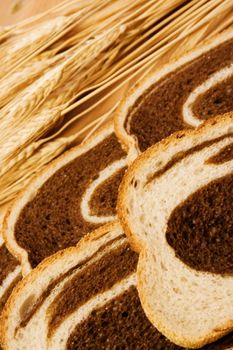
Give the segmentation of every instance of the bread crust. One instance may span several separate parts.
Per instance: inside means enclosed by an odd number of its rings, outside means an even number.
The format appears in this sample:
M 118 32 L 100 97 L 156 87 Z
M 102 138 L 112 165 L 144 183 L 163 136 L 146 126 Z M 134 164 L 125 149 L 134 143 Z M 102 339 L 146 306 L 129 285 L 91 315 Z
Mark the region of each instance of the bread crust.
M 200 135 L 208 133 L 208 130 L 212 127 L 218 128 L 220 126 L 226 124 L 233 131 L 233 111 L 222 116 L 215 117 L 208 120 L 196 129 L 179 131 L 171 135 L 167 138 L 152 146 L 140 155 L 129 167 L 124 176 L 120 186 L 117 207 L 117 212 L 119 220 L 130 243 L 134 250 L 139 253 L 139 260 L 137 270 L 137 285 L 139 296 L 148 319 L 156 326 L 160 332 L 164 334 L 173 342 L 181 346 L 191 348 L 199 348 L 220 338 L 230 332 L 233 328 L 233 320 L 219 326 L 219 328 L 209 335 L 198 340 L 198 341 L 190 339 L 190 342 L 183 338 L 179 338 L 176 334 L 166 327 L 163 322 L 161 322 L 158 316 L 154 314 L 147 300 L 147 296 L 144 287 L 146 283 L 144 277 L 145 264 L 148 264 L 147 253 L 147 248 L 139 238 L 133 231 L 131 221 L 128 212 L 126 200 L 128 196 L 128 189 L 135 176 L 143 167 L 146 161 L 152 157 L 156 159 L 156 155 L 163 151 L 166 151 L 169 147 L 173 147 L 182 138 L 187 138 L 192 137 L 193 140 L 200 137 Z M 188 265 L 187 269 L 191 269 Z
M 137 288 L 140 300 L 143 306 L 144 311 L 148 318 L 153 325 L 156 322 L 158 330 L 163 334 L 166 334 L 169 339 L 173 339 L 171 341 L 185 348 L 192 349 L 196 349 L 201 348 L 206 345 L 215 341 L 224 336 L 232 331 L 233 327 L 233 322 L 227 322 L 221 326 L 214 333 L 202 338 L 197 342 L 196 339 L 187 341 L 185 338 L 181 338 L 177 336 L 176 332 L 171 332 L 171 330 L 165 326 L 163 322 L 160 322 L 158 315 L 153 314 L 151 310 L 150 306 L 147 302 L 147 298 L 144 289 L 144 272 L 143 274 L 144 267 L 147 262 L 146 256 L 145 255 L 145 251 L 141 251 L 143 252 L 139 255 L 139 260 L 137 268 Z

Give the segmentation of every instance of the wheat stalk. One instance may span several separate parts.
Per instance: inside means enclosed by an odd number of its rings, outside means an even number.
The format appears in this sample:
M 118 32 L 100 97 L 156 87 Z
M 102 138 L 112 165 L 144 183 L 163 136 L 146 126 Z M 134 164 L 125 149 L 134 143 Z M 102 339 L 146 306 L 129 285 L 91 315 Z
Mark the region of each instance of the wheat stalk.
M 186 22 L 179 26 L 179 18 L 173 23 L 171 23 L 170 28 L 165 38 L 160 34 L 156 35 L 156 40 L 152 47 L 147 50 L 141 55 L 140 54 L 135 61 L 129 54 L 128 60 L 132 59 L 130 63 L 125 65 L 123 70 L 119 69 L 116 74 L 111 74 L 111 79 L 107 79 L 105 84 L 99 85 L 94 92 L 72 106 L 64 112 L 69 112 L 72 108 L 75 108 L 85 102 L 94 95 L 102 91 L 119 80 L 123 78 L 129 74 L 133 74 L 133 71 L 137 70 L 141 66 L 146 64 L 150 61 L 152 62 L 156 60 L 164 54 L 168 50 L 174 45 L 194 31 L 200 29 L 204 25 L 209 26 L 212 20 L 215 23 L 217 11 L 223 11 L 232 10 L 233 4 L 221 4 L 220 2 L 219 9 L 210 12 L 208 8 L 206 12 L 208 15 L 201 21 L 194 26 L 188 26 L 186 33 L 182 29 L 187 28 L 186 23 L 190 21 L 191 16 L 193 16 L 192 9 L 190 11 L 191 13 L 189 17 L 187 17 Z M 183 17 L 185 18 L 187 14 L 184 12 Z
M 40 76 L 46 72 L 50 67 L 55 65 L 62 57 L 57 56 L 52 58 L 44 59 L 38 58 L 38 60 L 34 60 L 29 64 L 27 64 L 19 70 L 14 73 L 3 80 L 0 80 L 0 108 L 1 108 L 12 100 L 16 95 L 19 91 L 24 89 L 33 82 Z
M 69 137 L 61 137 L 54 140 L 41 145 L 39 143 L 29 147 L 28 149 L 24 150 L 17 160 L 13 163 L 11 168 L 1 176 L 0 182 L 0 186 L 3 190 L 0 194 L 0 205 L 14 198 L 17 192 L 23 187 L 30 181 L 32 175 L 39 171 L 43 166 L 62 153 L 69 148 L 72 143 L 76 141 L 77 142 L 78 138 L 88 130 L 91 129 L 89 136 L 108 119 L 111 114 L 113 109 L 102 116 L 96 119 L 89 124 L 81 130 L 73 135 Z M 30 154 L 30 157 L 25 157 L 26 154 Z M 36 149 L 37 153 L 34 153 Z
M 32 58 L 40 52 L 63 37 L 74 28 L 78 26 L 97 11 L 102 8 L 108 3 L 108 0 L 100 0 L 90 1 L 85 3 L 81 1 L 74 0 L 70 2 L 65 1 L 63 5 L 59 6 L 55 9 L 38 16 L 35 16 L 32 20 L 26 21 L 8 30 L 12 33 L 15 33 L 10 40 L 5 43 L 2 47 L 2 56 L 4 57 L 9 56 L 7 61 L 2 60 L 2 70 L 0 74 L 0 78 L 7 74 L 14 72 L 14 71 L 28 60 Z M 55 14 L 60 16 L 52 18 Z M 38 22 L 38 19 L 43 20 Z
M 72 26 L 77 25 L 77 20 L 81 20 L 83 13 L 79 13 L 69 17 L 61 16 L 41 24 L 40 24 L 33 29 L 21 35 L 16 36 L 2 45 L 2 49 L 0 53 L 1 67 L 0 78 L 4 77 L 8 74 L 14 71 L 29 59 L 35 56 L 46 48 L 50 46 L 56 40 L 64 35 L 67 31 L 71 30 Z
M 59 120 L 61 111 L 64 107 L 65 101 L 69 100 L 74 90 L 74 84 L 68 83 L 67 90 L 61 94 L 61 89 L 55 90 L 71 77 L 74 72 L 78 72 L 81 65 L 83 70 L 87 64 L 92 63 L 100 53 L 108 47 L 118 39 L 125 29 L 120 26 L 119 30 L 109 31 L 100 35 L 89 42 L 85 46 L 80 49 L 70 58 L 63 63 L 52 69 L 21 93 L 17 99 L 12 101 L 8 106 L 1 111 L 0 118 L 3 126 L 7 131 L 0 143 L 0 155 L 1 163 L 3 167 L 8 160 L 30 142 L 39 137 Z M 27 119 L 27 122 L 24 128 L 21 127 L 21 123 Z M 38 109 L 45 100 L 45 104 L 34 114 L 31 113 Z M 9 128 L 14 122 L 14 127 Z M 45 99 L 50 95 L 49 100 Z M 19 105 L 19 98 L 22 103 Z

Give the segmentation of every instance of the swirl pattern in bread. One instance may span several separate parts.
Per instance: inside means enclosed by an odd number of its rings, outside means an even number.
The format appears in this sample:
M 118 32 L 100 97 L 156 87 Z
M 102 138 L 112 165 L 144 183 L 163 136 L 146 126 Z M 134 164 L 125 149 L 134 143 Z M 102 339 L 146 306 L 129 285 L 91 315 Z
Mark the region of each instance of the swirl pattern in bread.
M 225 32 L 204 44 L 203 46 L 175 59 L 166 65 L 160 70 L 154 72 L 138 83 L 132 89 L 126 96 L 116 114 L 115 119 L 116 132 L 123 145 L 129 152 L 129 162 L 136 158 L 140 153 L 169 135 L 179 130 L 196 127 L 200 125 L 206 119 L 222 114 L 233 111 L 233 101 L 232 97 L 233 85 L 233 30 Z
M 150 148 L 139 157 L 129 169 L 124 178 L 120 189 L 118 207 L 119 218 L 132 245 L 140 254 L 137 272 L 140 298 L 144 309 L 151 323 L 173 342 L 181 346 L 192 347 L 200 347 L 233 330 L 233 253 L 233 205 L 233 115 L 229 114 L 208 121 L 196 130 L 178 132 Z
M 93 230 L 106 223 L 115 220 L 115 210 L 118 187 L 126 167 L 126 154 L 122 149 L 114 133 L 112 122 L 84 143 L 70 150 L 50 164 L 39 174 L 35 177 L 29 185 L 19 196 L 6 215 L 4 235 L 10 250 L 22 263 L 23 273 L 25 275 L 38 265 L 42 260 L 60 250 L 75 245 L 88 232 Z
M 138 255 L 130 249 L 122 229 L 118 223 L 110 223 L 87 236 L 76 247 L 68 248 L 48 258 L 28 275 L 18 286 L 11 297 L 4 311 L 3 320 L 3 350 L 35 349 L 46 350 L 57 350 L 98 349 L 102 350 L 119 349 L 127 349 L 182 350 L 182 348 L 172 343 L 156 330 L 145 316 L 138 297 L 135 274 L 138 259 Z M 230 349 L 233 343 L 232 335 L 228 335 L 217 343 L 207 346 L 202 350 L 221 350 Z

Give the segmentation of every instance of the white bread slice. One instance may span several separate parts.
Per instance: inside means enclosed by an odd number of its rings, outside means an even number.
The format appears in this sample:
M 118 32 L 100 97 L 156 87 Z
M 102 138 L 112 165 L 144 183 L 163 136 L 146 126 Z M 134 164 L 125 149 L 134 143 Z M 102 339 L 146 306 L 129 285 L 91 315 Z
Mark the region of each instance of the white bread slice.
M 197 127 L 204 119 L 209 117 L 207 112 L 210 112 L 210 116 L 216 116 L 233 110 L 231 91 L 233 76 L 233 57 L 228 48 L 223 55 L 229 55 L 227 63 L 222 57 L 221 64 L 218 61 L 214 70 L 210 63 L 212 62 L 211 52 L 229 41 L 232 49 L 233 45 L 233 30 L 231 29 L 205 42 L 202 46 L 188 52 L 181 56 L 176 57 L 161 69 L 151 73 L 137 83 L 130 89 L 121 103 L 115 114 L 115 130 L 117 135 L 123 146 L 127 151 L 129 164 L 144 150 L 174 132 L 183 129 Z M 182 72 L 193 67 L 202 57 L 206 65 L 204 73 L 200 72 L 201 67 L 198 67 L 198 71 L 187 79 L 181 76 Z M 203 120 L 200 115 L 193 110 L 195 104 L 200 99 L 207 102 L 202 112 Z M 170 94 L 170 89 L 175 84 L 175 79 L 180 79 L 180 86 L 174 88 L 173 94 Z M 174 84 L 166 90 L 164 86 L 168 83 L 170 78 L 174 80 Z M 167 117 L 172 106 L 175 108 L 176 112 L 172 113 L 172 117 Z M 207 104 L 211 107 L 216 107 L 216 112 L 208 110 Z M 204 95 L 209 92 L 210 103 Z M 230 87 L 224 84 L 228 79 L 230 82 Z M 135 122 L 136 126 L 132 125 L 133 118 L 137 118 Z M 177 107 L 180 102 L 182 108 Z M 222 85 L 225 89 L 221 92 Z M 198 77 L 198 81 L 194 80 Z M 182 88 L 181 92 L 178 90 Z M 184 94 L 187 89 L 188 92 Z
M 156 330 L 147 319 L 142 308 L 137 294 L 135 272 L 137 261 L 137 255 L 131 251 L 119 223 L 110 223 L 87 236 L 76 246 L 59 252 L 45 260 L 36 268 L 19 284 L 8 302 L 3 315 L 2 322 L 3 326 L 2 341 L 4 350 L 38 349 L 42 350 L 83 349 L 126 349 L 183 350 L 178 346 L 171 343 Z M 75 303 L 74 294 L 84 296 L 88 281 L 94 283 L 94 292 L 82 303 L 77 303 L 73 310 L 62 318 L 62 322 L 55 324 L 53 332 L 49 331 L 49 326 L 53 315 L 59 315 L 62 305 L 62 293 L 68 293 L 69 300 L 68 305 Z M 208 350 L 219 350 L 230 349 L 233 343 L 233 336 L 231 335 L 203 349 Z M 23 317 L 27 317 L 35 305 L 38 305 L 34 314 L 25 324 L 20 326 Z M 108 255 L 116 251 L 121 248 L 120 254 L 115 255 L 116 260 L 109 263 Z M 81 274 L 84 276 L 78 284 L 73 281 L 68 289 L 67 283 Z M 96 276 L 95 264 L 102 259 L 104 263 Z M 120 275 L 113 281 L 112 276 L 120 271 Z M 125 254 L 129 254 L 130 258 L 124 262 Z M 70 341 L 73 331 L 77 337 Z M 45 294 L 51 284 L 50 292 Z M 45 292 L 43 302 L 40 298 Z M 123 271 L 125 276 L 121 276 Z
M 232 243 L 232 191 L 222 197 L 224 201 L 219 208 L 221 215 L 214 211 L 214 217 L 207 223 L 201 215 L 203 210 L 210 211 L 217 201 L 217 194 L 211 205 L 203 200 L 199 192 L 207 186 L 212 186 L 213 181 L 219 180 L 221 185 L 223 176 L 229 176 L 230 185 L 232 189 L 233 154 L 232 150 L 233 136 L 233 114 L 229 113 L 223 117 L 211 119 L 195 130 L 178 132 L 150 148 L 139 157 L 131 166 L 124 177 L 120 187 L 118 201 L 118 215 L 123 228 L 135 250 L 140 253 L 137 271 L 139 296 L 146 315 L 157 329 L 173 342 L 181 346 L 196 348 L 215 340 L 233 329 L 233 297 L 232 256 L 229 252 L 233 250 Z M 187 231 L 187 248 L 183 244 L 183 236 L 175 242 L 182 245 L 184 252 L 189 249 L 196 237 L 200 224 L 207 225 L 196 247 L 193 266 L 184 260 L 167 240 L 168 225 L 174 218 L 173 213 L 189 202 L 186 200 L 198 193 L 190 210 L 191 221 L 194 207 L 201 208 L 196 218 L 192 223 L 192 230 Z M 211 239 L 212 229 L 218 232 L 217 239 L 214 248 L 219 247 L 219 257 L 211 256 L 211 261 L 219 271 L 210 271 L 197 267 L 199 257 L 206 239 Z M 225 273 L 221 261 L 221 246 L 225 239 L 228 245 L 228 268 Z M 185 216 L 169 235 L 185 231 L 188 223 Z M 222 213 L 228 202 L 228 214 L 224 213 L 224 220 Z M 215 219 L 220 221 L 220 233 L 216 223 Z M 178 211 L 179 215 L 183 215 L 184 211 Z M 224 238 L 228 231 L 229 237 Z M 220 184 L 220 190 L 225 190 Z M 203 259 L 207 266 L 207 260 Z M 222 268 L 224 273 L 220 273 Z
M 71 149 L 43 169 L 19 195 L 5 216 L 3 233 L 7 246 L 12 253 L 21 262 L 23 275 L 27 274 L 44 258 L 62 249 L 76 245 L 82 236 L 106 223 L 115 220 L 115 204 L 119 182 L 123 174 L 126 164 L 126 154 L 122 149 L 114 133 L 113 124 L 109 123 L 85 142 Z M 106 208 L 110 213 L 106 212 Z

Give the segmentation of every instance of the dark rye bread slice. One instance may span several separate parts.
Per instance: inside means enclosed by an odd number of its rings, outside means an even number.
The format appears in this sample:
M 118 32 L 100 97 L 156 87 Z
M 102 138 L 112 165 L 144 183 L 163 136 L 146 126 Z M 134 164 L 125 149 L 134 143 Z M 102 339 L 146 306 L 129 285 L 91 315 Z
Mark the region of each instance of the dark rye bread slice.
M 114 133 L 113 124 L 111 123 L 95 134 L 86 142 L 68 151 L 49 165 L 38 175 L 32 181 L 18 197 L 6 215 L 4 222 L 4 236 L 10 251 L 21 261 L 23 274 L 25 275 L 38 265 L 43 259 L 62 249 L 75 245 L 86 233 L 95 229 L 106 223 L 114 220 L 118 187 L 126 167 L 126 154 L 122 149 Z
M 233 113 L 223 117 L 211 119 L 195 130 L 184 131 L 176 133 L 144 152 L 131 166 L 123 179 L 118 198 L 118 215 L 131 244 L 140 255 L 137 271 L 139 295 L 146 314 L 155 327 L 173 342 L 181 346 L 199 347 L 221 337 L 233 329 L 233 185 Z
M 118 223 L 108 224 L 87 236 L 81 241 L 77 247 L 68 248 L 47 259 L 29 274 L 17 287 L 4 310 L 3 319 L 3 335 L 2 340 L 4 350 L 29 350 L 33 349 L 48 350 L 65 350 L 97 349 L 110 350 L 114 349 L 183 350 L 178 346 L 173 344 L 158 332 L 147 319 L 143 311 L 137 294 L 135 272 L 138 259 L 138 255 L 132 251 L 121 228 Z M 205 350 L 219 350 L 230 349 L 233 344 L 233 335 L 231 334 L 216 343 L 206 346 Z
M 206 42 L 203 46 L 175 59 L 160 70 L 154 72 L 138 83 L 129 92 L 121 104 L 115 116 L 115 128 L 118 137 L 127 151 L 129 151 L 129 162 L 136 158 L 140 153 L 169 135 L 179 130 L 196 127 L 202 123 L 205 119 L 232 111 L 233 111 L 233 101 L 232 97 L 233 87 L 233 29 L 215 37 L 212 41 Z

